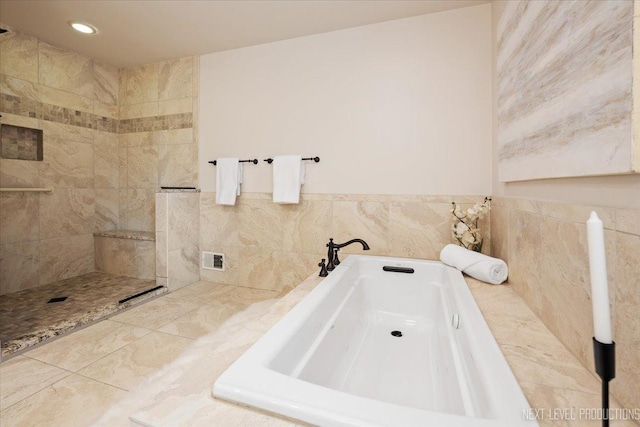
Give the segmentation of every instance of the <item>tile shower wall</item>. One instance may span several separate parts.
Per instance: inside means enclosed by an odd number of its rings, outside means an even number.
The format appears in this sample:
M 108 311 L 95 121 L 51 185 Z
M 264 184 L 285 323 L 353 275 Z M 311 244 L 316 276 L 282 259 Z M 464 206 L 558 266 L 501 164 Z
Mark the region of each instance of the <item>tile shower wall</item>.
M 126 228 L 142 231 L 154 231 L 155 194 L 160 185 L 175 186 L 197 185 L 197 127 L 198 58 L 185 58 L 121 70 L 97 62 L 82 55 L 52 46 L 26 34 L 11 29 L 0 37 L 0 108 L 2 123 L 44 130 L 44 162 L 0 159 L 0 187 L 55 187 L 52 194 L 3 193 L 0 197 L 0 294 L 20 290 L 94 271 L 93 232 Z
M 156 282 L 166 286 L 172 291 L 192 283 L 196 282 L 200 279 L 199 264 L 200 257 L 199 244 L 199 230 L 200 194 L 195 192 L 164 192 L 156 194 Z
M 227 269 L 223 272 L 205 269 L 200 270 L 201 280 L 279 291 L 294 287 L 318 268 L 319 260 L 327 256 L 325 245 L 331 236 L 338 243 L 354 238 L 363 238 L 372 248 L 366 254 L 433 259 L 437 259 L 443 246 L 450 242 L 451 206 L 452 199 L 464 206 L 481 201 L 483 197 L 449 196 L 336 195 L 326 194 L 302 194 L 300 205 L 280 205 L 272 203 L 271 194 L 257 193 L 243 193 L 234 207 L 215 205 L 215 193 L 200 193 L 200 249 L 204 251 L 221 252 L 225 254 Z M 360 245 L 354 245 L 339 251 L 342 257 L 350 253 L 363 253 Z M 483 235 L 489 236 L 489 219 L 484 222 Z M 489 250 L 488 241 L 484 249 Z
M 120 126 L 119 149 L 118 157 L 120 166 L 119 193 L 120 227 L 143 231 L 155 231 L 155 196 L 160 186 L 197 186 L 197 129 L 194 125 L 197 118 L 199 57 L 188 57 L 175 60 L 123 69 L 119 71 Z
M 118 109 L 118 69 L 97 62 L 87 57 L 55 47 L 33 37 L 11 29 L 0 37 L 0 99 L 1 123 L 43 130 L 44 161 L 0 159 L 0 187 L 54 187 L 54 193 L 0 193 L 0 295 L 94 271 L 93 231 L 118 227 L 117 197 L 118 191 L 117 135 Z
M 508 282 L 522 297 L 547 326 L 590 370 L 593 366 L 592 342 L 593 330 L 586 225 L 590 211 L 595 210 L 603 221 L 605 229 L 605 240 L 614 333 L 617 349 L 617 373 L 610 386 L 617 399 L 628 408 L 640 408 L 640 354 L 637 350 L 640 345 L 640 265 L 637 259 L 640 248 L 640 210 L 622 209 L 574 205 L 519 199 L 494 198 L 491 220 L 491 254 L 508 261 L 510 273 Z

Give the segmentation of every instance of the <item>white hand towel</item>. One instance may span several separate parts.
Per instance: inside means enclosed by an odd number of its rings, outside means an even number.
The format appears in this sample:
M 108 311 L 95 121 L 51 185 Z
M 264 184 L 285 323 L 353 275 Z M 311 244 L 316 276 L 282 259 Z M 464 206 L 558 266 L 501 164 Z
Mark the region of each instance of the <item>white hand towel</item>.
M 222 158 L 217 160 L 216 171 L 216 204 L 225 205 L 235 205 L 236 196 L 240 195 L 240 186 L 242 182 L 242 176 L 243 168 L 238 158 Z
M 273 164 L 273 202 L 283 204 L 298 204 L 299 200 L 301 184 L 304 184 L 305 169 L 304 164 L 300 155 L 291 155 L 287 156 L 275 156 Z
M 442 250 L 440 254 L 440 259 L 443 263 L 456 268 L 474 278 L 492 284 L 500 284 L 506 280 L 508 276 L 508 269 L 507 265 L 503 260 L 491 257 L 465 248 L 454 244 L 448 244 Z
M 236 195 L 239 196 L 240 196 L 241 192 L 241 185 L 243 182 L 243 165 L 242 163 L 238 163 L 238 181 Z

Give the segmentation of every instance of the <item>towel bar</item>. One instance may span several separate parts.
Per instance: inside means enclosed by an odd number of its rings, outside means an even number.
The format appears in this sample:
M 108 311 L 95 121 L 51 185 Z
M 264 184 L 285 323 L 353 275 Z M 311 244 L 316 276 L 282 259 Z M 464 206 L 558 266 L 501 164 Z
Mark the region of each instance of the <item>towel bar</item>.
M 42 188 L 0 188 L 0 192 L 42 192 L 51 193 L 55 190 L 54 189 L 50 187 L 46 187 Z
M 317 157 L 313 157 L 303 158 L 300 160 L 312 160 L 316 163 L 318 163 L 320 160 L 320 158 L 316 156 Z M 263 160 L 264 161 L 270 164 L 273 162 L 273 158 L 268 158 Z
M 248 159 L 246 160 L 239 160 L 240 163 L 249 163 L 258 164 L 258 160 L 256 159 Z M 212 161 L 207 162 L 214 165 L 217 165 L 217 160 L 214 160 Z

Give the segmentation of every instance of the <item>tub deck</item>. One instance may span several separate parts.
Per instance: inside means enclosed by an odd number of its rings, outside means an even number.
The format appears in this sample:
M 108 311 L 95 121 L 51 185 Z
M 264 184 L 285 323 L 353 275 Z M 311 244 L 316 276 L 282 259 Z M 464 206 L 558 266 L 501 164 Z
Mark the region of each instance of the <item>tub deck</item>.
M 113 413 L 95 426 L 128 425 L 131 419 L 133 425 L 160 427 L 170 425 L 218 425 L 222 419 L 230 425 L 258 425 L 268 427 L 299 427 L 307 424 L 211 398 L 211 388 L 216 378 L 321 281 L 315 272 L 288 294 L 261 314 L 238 313 L 233 324 L 225 324 L 214 334 L 227 339 L 203 355 L 187 352 L 194 358 L 190 363 L 169 365 L 169 372 L 133 392 L 114 409 Z M 491 286 L 466 276 L 466 282 L 532 407 L 546 409 L 567 407 L 594 408 L 600 405 L 600 382 L 544 325 L 529 308 L 521 297 L 508 286 Z M 558 426 L 558 421 L 547 419 L 539 419 L 540 426 Z M 579 421 L 565 423 L 570 426 L 599 425 L 599 423 Z M 638 427 L 633 421 L 624 421 L 613 424 L 622 427 Z M 612 397 L 611 408 L 621 408 L 616 399 Z

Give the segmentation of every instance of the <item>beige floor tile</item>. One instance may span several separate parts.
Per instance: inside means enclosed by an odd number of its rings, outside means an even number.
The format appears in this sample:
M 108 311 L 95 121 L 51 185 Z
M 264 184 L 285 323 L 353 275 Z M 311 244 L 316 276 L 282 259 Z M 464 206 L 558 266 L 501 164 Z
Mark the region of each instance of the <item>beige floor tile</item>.
M 216 301 L 222 295 L 228 292 L 234 288 L 234 286 L 204 281 L 200 281 L 186 286 L 175 291 L 173 291 L 166 295 L 167 298 L 183 301 L 195 302 L 197 303 L 204 304 Z
M 0 410 L 3 410 L 21 400 L 26 398 L 52 384 L 71 374 L 70 372 L 42 362 L 22 356 L 19 356 L 0 364 Z
M 70 371 L 76 371 L 138 339 L 149 333 L 150 330 L 107 320 L 96 324 L 25 353 L 25 356 L 39 360 Z
M 129 390 L 145 379 L 148 375 L 177 358 L 193 341 L 190 339 L 157 332 L 152 332 L 144 337 L 93 363 L 80 371 L 79 374 L 123 389 Z
M 207 304 L 217 302 L 232 302 L 236 303 L 249 304 L 269 299 L 278 297 L 278 292 L 269 290 L 258 289 L 231 285 L 227 285 L 210 282 L 201 281 L 185 287 L 177 291 L 168 294 L 167 298 L 192 302 L 196 302 L 202 304 Z
M 222 303 L 215 302 L 200 307 L 163 326 L 158 331 L 194 339 L 207 334 L 215 330 L 230 317 L 246 308 L 246 305 L 232 302 Z
M 235 302 L 245 304 L 251 304 L 267 300 L 276 298 L 280 295 L 278 291 L 260 289 L 236 286 L 233 286 L 231 290 L 221 295 L 218 301 L 223 302 Z
M 189 312 L 197 308 L 203 304 L 189 301 L 185 301 L 164 297 L 155 300 L 134 308 L 111 318 L 111 320 L 145 328 L 155 330 Z
M 231 341 L 222 343 L 226 348 L 214 347 L 199 341 L 196 345 L 201 347 L 192 348 L 179 360 L 171 364 L 171 372 L 165 372 L 153 386 L 154 390 L 150 394 L 154 400 L 149 406 L 143 407 L 132 414 L 132 418 L 143 425 L 164 426 L 188 425 L 193 426 L 262 426 L 262 422 L 253 422 L 260 419 L 260 415 L 252 410 L 246 411 L 240 410 L 225 414 L 218 412 L 221 407 L 228 404 L 220 400 L 212 399 L 211 394 L 213 382 L 263 334 L 256 331 L 241 330 Z M 232 410 L 239 406 L 231 405 Z M 238 419 L 247 421 L 239 422 Z
M 51 385 L 31 396 L 6 409 L 0 413 L 0 426 L 5 427 L 26 427 L 43 426 L 52 427 L 87 426 L 97 420 L 102 413 L 111 405 L 126 396 L 126 392 L 117 388 L 74 374 Z

